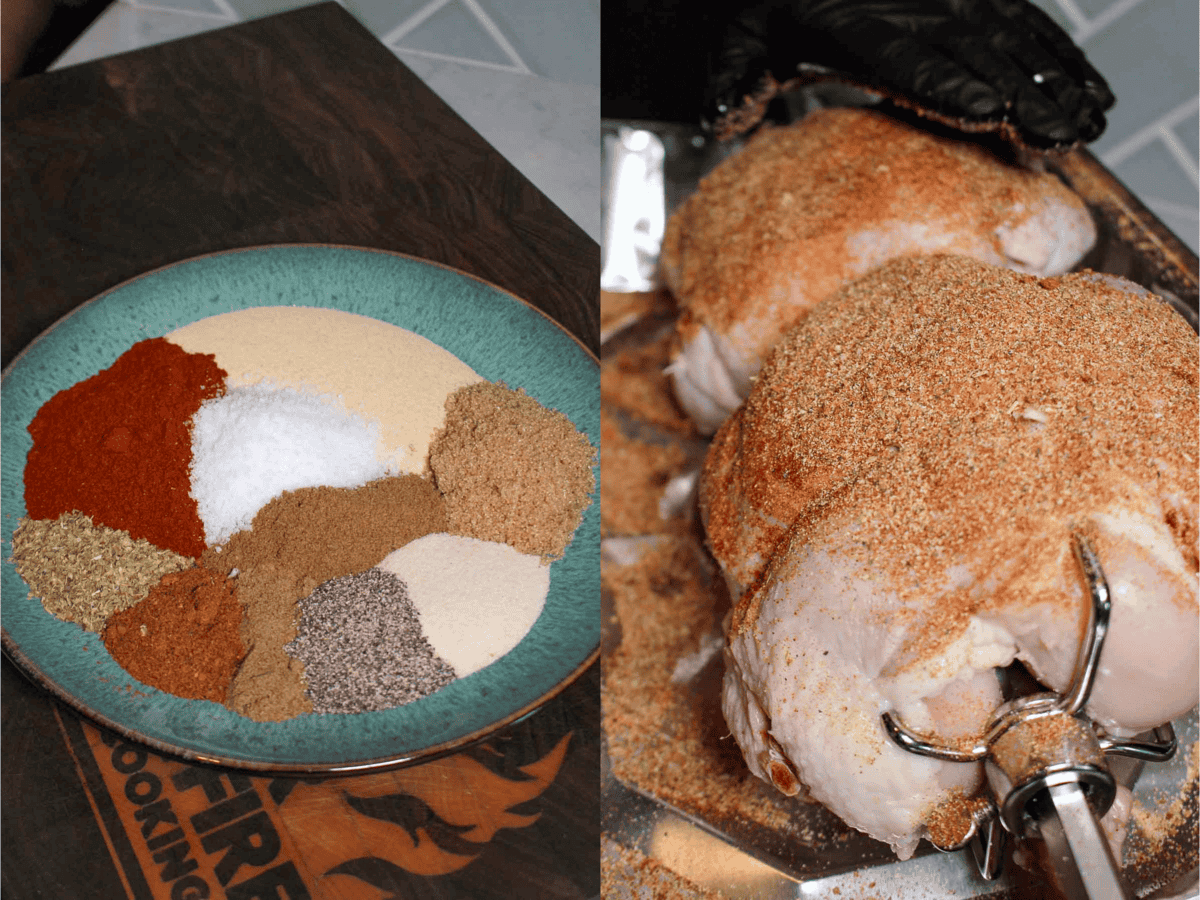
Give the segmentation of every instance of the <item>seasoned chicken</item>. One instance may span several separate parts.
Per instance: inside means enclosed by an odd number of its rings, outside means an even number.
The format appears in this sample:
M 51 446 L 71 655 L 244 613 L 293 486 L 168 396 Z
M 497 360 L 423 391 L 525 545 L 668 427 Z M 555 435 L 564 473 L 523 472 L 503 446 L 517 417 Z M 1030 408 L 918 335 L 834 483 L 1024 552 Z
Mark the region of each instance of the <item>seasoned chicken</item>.
M 1050 690 L 1067 689 L 1090 602 L 1072 550 L 1071 532 L 1089 535 L 1111 586 L 1113 611 L 1087 714 L 1114 733 L 1135 733 L 1178 717 L 1197 705 L 1200 620 L 1197 603 L 1198 431 L 1196 336 L 1184 320 L 1159 299 L 1130 283 L 1092 273 L 1038 279 L 955 255 L 894 260 L 851 284 L 818 307 L 778 345 L 745 404 L 718 430 L 699 487 L 707 538 L 736 601 L 728 626 L 723 711 L 752 771 L 790 794 L 797 779 L 845 821 L 910 856 L 932 819 L 973 794 L 981 780 L 980 765 L 937 761 L 907 753 L 890 741 L 879 720 L 886 710 L 941 744 L 979 735 L 1001 700 L 995 669 L 1020 659 Z
M 939 137 L 865 108 L 817 110 L 793 126 L 764 129 L 712 172 L 669 220 L 660 257 L 664 280 L 680 304 L 679 350 L 669 368 L 679 401 L 703 431 L 710 433 L 747 397 L 753 379 L 775 343 L 815 305 L 851 279 L 894 257 L 924 253 L 953 252 L 1036 275 L 1062 274 L 1076 264 L 1096 241 L 1095 227 L 1083 202 L 1055 177 L 1007 163 L 974 143 Z

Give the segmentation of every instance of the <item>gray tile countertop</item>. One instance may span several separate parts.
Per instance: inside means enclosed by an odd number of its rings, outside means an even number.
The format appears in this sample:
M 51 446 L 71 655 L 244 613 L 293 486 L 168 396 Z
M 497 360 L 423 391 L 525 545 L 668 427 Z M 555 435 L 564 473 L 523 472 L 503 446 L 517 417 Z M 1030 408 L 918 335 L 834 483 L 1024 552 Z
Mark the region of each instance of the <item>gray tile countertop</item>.
M 1118 101 L 1108 115 L 1109 127 L 1092 148 L 1099 160 L 1195 252 L 1200 246 L 1200 90 L 1200 11 L 1195 0 L 1033 0 L 1066 30 L 1112 86 Z

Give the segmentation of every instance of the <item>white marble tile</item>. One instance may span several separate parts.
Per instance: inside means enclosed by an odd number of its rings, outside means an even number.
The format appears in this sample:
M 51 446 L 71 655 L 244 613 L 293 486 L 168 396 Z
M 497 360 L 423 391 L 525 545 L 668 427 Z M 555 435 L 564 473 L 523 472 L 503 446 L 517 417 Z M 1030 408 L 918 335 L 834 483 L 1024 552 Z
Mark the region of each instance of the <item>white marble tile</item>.
M 555 81 L 600 86 L 600 5 L 581 0 L 487 0 L 474 0 L 474 4 L 494 22 L 532 72 Z
M 227 0 L 120 0 L 120 2 L 140 8 L 155 8 L 212 17 L 228 21 L 239 21 L 240 17 L 234 9 L 228 5 Z
M 397 56 L 499 152 L 596 241 L 600 241 L 600 192 L 601 158 L 598 87 L 555 82 L 543 78 L 484 69 L 400 51 Z
M 140 7 L 118 1 L 111 5 L 49 68 L 54 70 L 136 49 L 159 44 L 228 25 L 233 23 L 219 18 L 166 10 Z
M 382 41 L 397 50 L 412 50 L 469 61 L 476 61 L 532 74 L 531 70 L 514 50 L 501 31 L 494 31 L 495 25 L 489 18 L 479 16 L 461 3 L 447 3 L 414 24 L 410 21 L 397 22 L 397 29 L 378 35 Z

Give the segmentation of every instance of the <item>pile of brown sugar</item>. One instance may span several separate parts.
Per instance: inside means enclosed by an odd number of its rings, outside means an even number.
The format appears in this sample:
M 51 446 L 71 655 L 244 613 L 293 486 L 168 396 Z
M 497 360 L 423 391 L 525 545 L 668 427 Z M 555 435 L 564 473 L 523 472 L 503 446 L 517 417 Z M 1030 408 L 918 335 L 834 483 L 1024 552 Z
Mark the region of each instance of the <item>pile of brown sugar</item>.
M 548 560 L 561 557 L 580 522 L 595 486 L 594 465 L 597 452 L 564 414 L 546 408 L 524 392 L 498 383 L 482 382 L 458 389 L 446 401 L 446 423 L 430 444 L 429 465 L 436 484 L 444 498 L 450 532 L 482 540 L 507 543 L 524 554 L 539 555 Z

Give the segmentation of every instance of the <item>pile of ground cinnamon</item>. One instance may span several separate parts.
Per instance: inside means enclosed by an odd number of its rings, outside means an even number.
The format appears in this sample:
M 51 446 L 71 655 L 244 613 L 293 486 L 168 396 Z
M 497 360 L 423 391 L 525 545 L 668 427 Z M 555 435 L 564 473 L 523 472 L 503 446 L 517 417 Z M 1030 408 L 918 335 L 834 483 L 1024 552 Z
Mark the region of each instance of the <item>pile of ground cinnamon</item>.
M 564 414 L 546 408 L 524 392 L 496 383 L 482 382 L 459 389 L 446 400 L 446 423 L 430 445 L 429 464 L 439 490 L 444 496 L 451 532 L 482 540 L 507 543 L 521 552 L 550 559 L 560 558 L 576 530 L 596 484 L 592 470 L 597 452 Z
M 227 698 L 230 682 L 246 651 L 240 636 L 242 612 L 233 580 L 207 569 L 195 567 L 165 575 L 139 604 L 111 615 L 103 633 L 104 642 L 111 655 L 126 671 L 144 683 L 177 696 L 223 703 Z
M 285 492 L 258 511 L 249 530 L 235 533 L 223 547 L 207 549 L 201 559 L 204 566 L 226 573 L 237 571 L 238 593 L 247 613 L 241 635 L 249 651 L 231 686 L 228 705 L 238 713 L 259 721 L 278 721 L 313 710 L 304 692 L 303 663 L 288 656 L 282 648 L 297 636 L 297 602 L 327 580 L 366 571 L 396 549 L 418 537 L 448 530 L 442 497 L 426 478 L 407 475 L 382 479 L 354 489 L 321 487 Z

